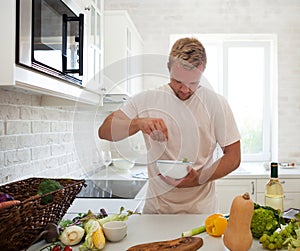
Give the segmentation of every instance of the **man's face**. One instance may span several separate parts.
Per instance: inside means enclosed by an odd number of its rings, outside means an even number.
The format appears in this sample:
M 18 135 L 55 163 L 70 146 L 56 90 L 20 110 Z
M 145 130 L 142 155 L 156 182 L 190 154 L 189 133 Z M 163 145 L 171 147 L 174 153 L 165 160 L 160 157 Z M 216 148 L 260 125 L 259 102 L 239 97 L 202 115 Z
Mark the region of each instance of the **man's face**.
M 195 92 L 199 85 L 201 76 L 203 71 L 203 67 L 201 65 L 197 68 L 191 69 L 193 70 L 186 69 L 178 63 L 174 63 L 169 70 L 170 70 L 170 86 L 173 90 L 176 96 L 181 100 L 186 100 L 191 97 L 191 95 Z

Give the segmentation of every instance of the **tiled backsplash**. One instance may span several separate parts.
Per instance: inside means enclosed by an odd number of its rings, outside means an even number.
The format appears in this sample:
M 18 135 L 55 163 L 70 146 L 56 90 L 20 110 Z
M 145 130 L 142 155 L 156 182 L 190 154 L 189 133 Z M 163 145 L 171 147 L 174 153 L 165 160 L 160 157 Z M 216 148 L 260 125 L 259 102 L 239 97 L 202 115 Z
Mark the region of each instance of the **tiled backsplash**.
M 91 144 L 88 150 L 91 154 L 85 155 L 86 160 L 79 159 L 83 156 L 77 153 L 81 150 L 78 142 L 78 137 L 84 128 L 77 125 L 80 124 L 80 111 L 76 110 L 75 106 L 61 107 L 45 107 L 40 105 L 42 96 L 28 93 L 11 90 L 0 89 L 0 184 L 27 177 L 37 176 L 50 177 L 81 177 L 95 167 L 101 160 L 97 159 L 96 151 L 97 137 L 93 139 L 95 143 Z M 80 129 L 75 134 L 75 126 Z M 94 124 L 91 120 L 88 124 Z M 85 110 L 82 114 L 86 114 Z M 83 143 L 82 147 L 85 147 Z
M 141 152 L 144 152 L 143 138 L 140 134 L 134 136 L 127 140 L 116 143 L 112 143 L 98 138 L 97 131 L 99 126 L 111 110 L 107 111 L 110 106 L 104 107 L 89 106 L 77 103 L 67 106 L 40 106 L 43 96 L 31 93 L 0 88 L 0 184 L 10 182 L 16 180 L 34 176 L 45 177 L 57 177 L 86 178 L 90 173 L 97 172 L 103 165 L 100 153 L 101 149 L 110 149 L 113 153 L 113 157 L 128 157 L 127 154 L 134 154 L 138 153 L 139 159 L 136 160 L 140 162 L 146 162 Z M 119 108 L 113 106 L 113 110 Z

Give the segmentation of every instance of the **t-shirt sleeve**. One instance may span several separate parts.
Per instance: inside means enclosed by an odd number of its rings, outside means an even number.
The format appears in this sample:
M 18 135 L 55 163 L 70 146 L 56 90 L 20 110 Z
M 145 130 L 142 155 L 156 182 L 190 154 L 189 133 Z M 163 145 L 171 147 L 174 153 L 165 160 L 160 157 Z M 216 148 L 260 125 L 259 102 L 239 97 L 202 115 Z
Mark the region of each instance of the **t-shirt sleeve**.
M 126 103 L 124 103 L 124 105 L 120 107 L 120 110 L 125 113 L 128 117 L 128 118 L 132 119 L 138 117 L 139 115 L 139 109 L 137 108 L 141 108 L 138 106 L 141 106 L 142 102 L 139 101 L 142 100 L 146 98 L 146 93 L 144 92 L 141 93 L 137 94 L 134 96 L 128 99 Z
M 225 147 L 226 146 L 234 143 L 240 140 L 240 135 L 234 116 L 232 111 L 226 99 L 220 96 L 219 99 L 219 109 L 216 110 L 214 127 L 215 125 L 215 133 L 217 141 L 221 147 Z

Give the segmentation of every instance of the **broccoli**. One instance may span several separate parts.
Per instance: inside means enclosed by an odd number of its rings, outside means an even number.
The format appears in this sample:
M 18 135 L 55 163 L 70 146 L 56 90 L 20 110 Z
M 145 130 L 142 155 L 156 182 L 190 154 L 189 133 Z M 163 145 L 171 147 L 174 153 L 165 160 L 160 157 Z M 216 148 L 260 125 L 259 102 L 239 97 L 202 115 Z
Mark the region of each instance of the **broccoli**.
M 264 234 L 268 234 L 268 235 L 272 234 L 275 230 L 281 227 L 281 224 L 284 224 L 284 220 L 282 216 L 280 215 L 280 211 L 277 211 L 277 210 L 267 206 L 262 206 L 256 203 L 254 203 L 254 211 L 251 223 L 251 230 L 253 237 L 258 238 L 259 238 Z
M 49 179 L 45 179 L 41 181 L 38 187 L 37 194 L 39 195 L 43 195 L 57 190 L 63 187 L 58 181 Z M 44 196 L 41 199 L 41 204 L 47 204 L 53 201 L 53 196 L 51 193 L 50 195 Z

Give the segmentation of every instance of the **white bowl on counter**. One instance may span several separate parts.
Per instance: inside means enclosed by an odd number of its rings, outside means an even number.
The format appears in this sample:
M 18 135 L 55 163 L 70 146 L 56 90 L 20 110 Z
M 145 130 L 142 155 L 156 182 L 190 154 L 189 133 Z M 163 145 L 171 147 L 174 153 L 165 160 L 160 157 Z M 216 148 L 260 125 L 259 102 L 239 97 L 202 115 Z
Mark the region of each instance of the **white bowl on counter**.
M 134 167 L 135 163 L 135 161 L 127 159 L 121 158 L 116 158 L 118 159 L 113 159 L 112 164 L 113 162 L 113 166 L 118 170 L 121 171 L 127 171 Z
M 181 179 L 185 177 L 188 173 L 188 166 L 192 166 L 194 164 L 191 162 L 176 161 L 170 160 L 158 160 L 156 162 L 158 170 L 163 176 L 167 176 L 172 178 L 175 179 Z
M 103 224 L 103 228 L 104 234 L 107 239 L 112 242 L 116 242 L 120 241 L 126 237 L 127 233 L 127 223 L 124 221 L 111 221 Z

